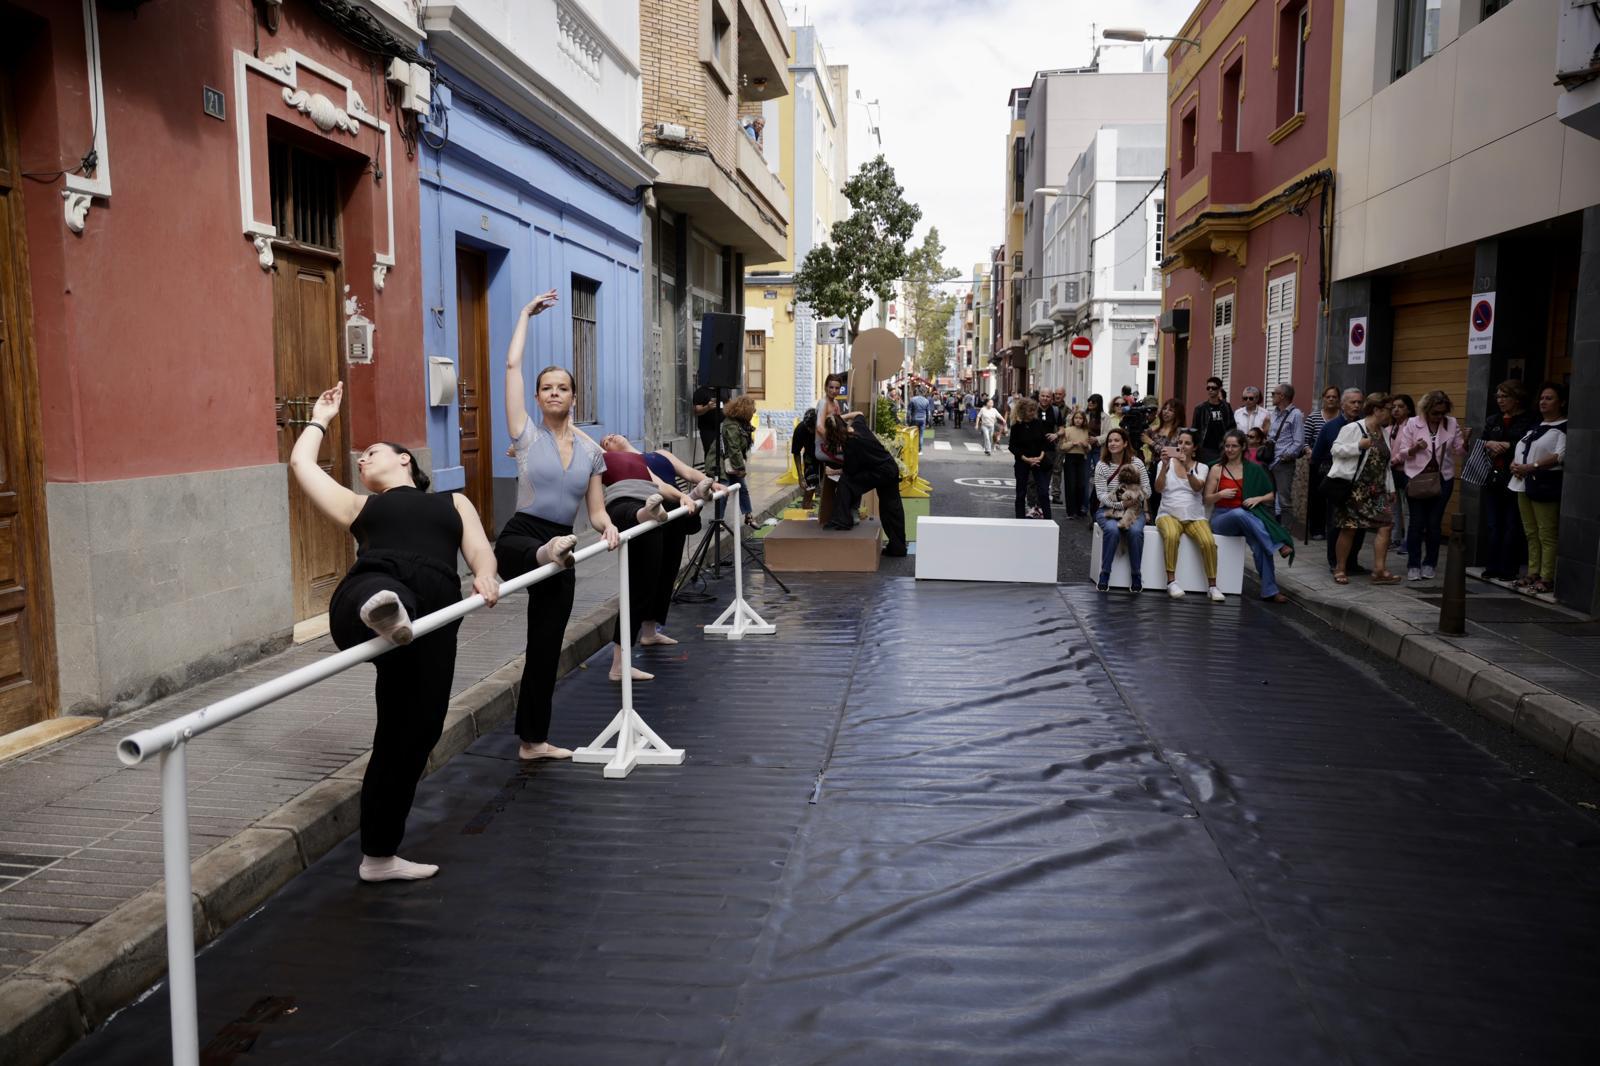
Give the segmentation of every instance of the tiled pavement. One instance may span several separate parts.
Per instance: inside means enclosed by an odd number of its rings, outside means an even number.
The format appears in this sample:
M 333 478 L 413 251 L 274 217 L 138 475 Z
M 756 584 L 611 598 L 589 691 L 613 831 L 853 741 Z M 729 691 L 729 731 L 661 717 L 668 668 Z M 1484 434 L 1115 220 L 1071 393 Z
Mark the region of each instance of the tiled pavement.
M 333 650 L 331 638 L 325 636 L 0 766 L 0 981 L 160 881 L 162 852 L 158 765 L 154 760 L 138 767 L 124 768 L 115 757 L 116 741 L 131 732 L 179 716 L 318 659 Z M 190 747 L 188 763 L 192 857 L 198 858 L 357 758 L 368 749 L 373 725 L 371 674 L 364 666 L 326 681 L 220 728 Z M 517 594 L 490 611 L 477 611 L 462 621 L 452 696 L 463 691 L 520 656 L 525 638 L 526 597 Z M 615 556 L 603 555 L 579 569 L 574 619 L 616 596 Z M 758 460 L 752 463 L 752 493 L 758 511 L 789 493 L 775 484 L 782 468 Z

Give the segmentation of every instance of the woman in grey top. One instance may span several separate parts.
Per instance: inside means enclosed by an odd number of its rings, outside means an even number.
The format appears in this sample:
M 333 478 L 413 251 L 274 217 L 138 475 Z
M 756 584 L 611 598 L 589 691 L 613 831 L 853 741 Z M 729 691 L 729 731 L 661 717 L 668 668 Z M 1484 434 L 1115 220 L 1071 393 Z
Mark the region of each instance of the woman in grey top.
M 528 320 L 557 302 L 554 289 L 529 302 L 520 314 L 508 351 L 505 395 L 507 426 L 513 440 L 518 472 L 517 510 L 496 539 L 495 553 L 503 580 L 555 561 L 566 568 L 562 573 L 530 587 L 524 672 L 518 698 L 515 728 L 521 741 L 519 757 L 525 760 L 570 758 L 571 751 L 548 743 L 552 696 L 564 634 L 574 601 L 575 576 L 572 570 L 573 524 L 580 509 L 586 507 L 590 523 L 612 550 L 619 545 L 619 534 L 605 508 L 602 484 L 605 463 L 600 446 L 574 426 L 575 379 L 567 369 L 552 366 L 540 371 L 535 382 L 537 411 L 531 416 L 526 407 L 522 364 Z

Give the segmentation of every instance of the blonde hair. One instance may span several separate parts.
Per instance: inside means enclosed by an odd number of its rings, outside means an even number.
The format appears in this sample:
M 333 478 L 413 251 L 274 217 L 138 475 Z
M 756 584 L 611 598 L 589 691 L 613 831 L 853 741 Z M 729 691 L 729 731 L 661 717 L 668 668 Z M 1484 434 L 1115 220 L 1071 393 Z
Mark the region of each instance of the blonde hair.
M 1442 403 L 1445 409 L 1445 414 L 1450 415 L 1453 411 L 1453 403 L 1447 393 L 1443 390 L 1436 389 L 1428 392 L 1424 395 L 1418 408 L 1419 412 L 1425 417 L 1431 413 L 1433 406 L 1437 403 Z

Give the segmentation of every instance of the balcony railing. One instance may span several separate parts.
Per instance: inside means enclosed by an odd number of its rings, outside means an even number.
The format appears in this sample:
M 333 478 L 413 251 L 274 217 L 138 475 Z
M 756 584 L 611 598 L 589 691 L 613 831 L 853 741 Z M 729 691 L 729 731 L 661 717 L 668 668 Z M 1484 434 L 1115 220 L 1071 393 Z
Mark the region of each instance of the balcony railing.
M 1036 334 L 1048 334 L 1054 331 L 1055 325 L 1049 314 L 1048 301 L 1044 299 L 1030 300 L 1030 311 L 1027 331 Z

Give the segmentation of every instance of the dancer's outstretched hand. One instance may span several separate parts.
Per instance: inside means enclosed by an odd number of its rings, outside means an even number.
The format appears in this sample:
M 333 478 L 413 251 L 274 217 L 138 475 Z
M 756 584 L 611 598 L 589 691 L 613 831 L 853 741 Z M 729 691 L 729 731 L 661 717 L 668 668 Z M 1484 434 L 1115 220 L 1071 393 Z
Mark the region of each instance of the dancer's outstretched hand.
M 536 297 L 527 304 L 524 309 L 524 314 L 530 317 L 536 316 L 557 303 L 559 298 L 556 290 L 552 289 Z
M 325 391 L 319 396 L 314 405 L 311 417 L 325 425 L 337 416 L 341 408 L 344 388 L 341 380 L 332 388 Z

